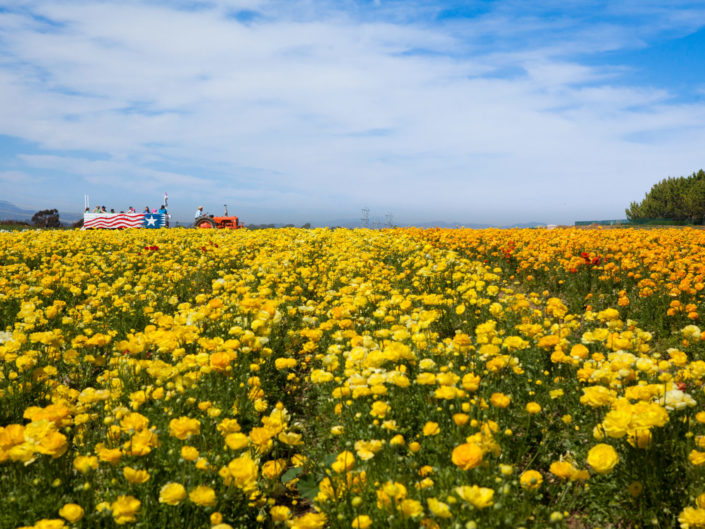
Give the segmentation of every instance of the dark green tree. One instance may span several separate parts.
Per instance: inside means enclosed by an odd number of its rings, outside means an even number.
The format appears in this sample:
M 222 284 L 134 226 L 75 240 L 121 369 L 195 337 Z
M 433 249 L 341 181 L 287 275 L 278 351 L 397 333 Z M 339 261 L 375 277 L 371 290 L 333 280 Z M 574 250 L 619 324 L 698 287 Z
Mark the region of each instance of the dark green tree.
M 705 172 L 701 170 L 687 177 L 668 177 L 653 185 L 641 202 L 632 202 L 626 210 L 627 219 L 634 220 L 657 218 L 663 218 L 678 221 L 687 221 L 695 223 L 702 223 L 705 215 Z
M 48 210 L 41 210 L 35 213 L 32 218 L 32 223 L 35 227 L 42 228 L 56 228 L 61 226 L 59 218 L 59 214 L 57 209 L 52 209 Z

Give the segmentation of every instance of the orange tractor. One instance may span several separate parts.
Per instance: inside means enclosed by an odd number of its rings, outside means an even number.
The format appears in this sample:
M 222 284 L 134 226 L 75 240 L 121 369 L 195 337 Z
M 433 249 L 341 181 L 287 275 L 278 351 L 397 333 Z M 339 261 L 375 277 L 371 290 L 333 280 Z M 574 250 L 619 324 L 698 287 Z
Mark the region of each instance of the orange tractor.
M 244 228 L 244 224 L 241 224 L 237 216 L 229 216 L 228 213 L 227 205 L 225 205 L 225 212 L 224 216 L 203 215 L 194 219 L 194 227 L 201 229 L 237 229 Z

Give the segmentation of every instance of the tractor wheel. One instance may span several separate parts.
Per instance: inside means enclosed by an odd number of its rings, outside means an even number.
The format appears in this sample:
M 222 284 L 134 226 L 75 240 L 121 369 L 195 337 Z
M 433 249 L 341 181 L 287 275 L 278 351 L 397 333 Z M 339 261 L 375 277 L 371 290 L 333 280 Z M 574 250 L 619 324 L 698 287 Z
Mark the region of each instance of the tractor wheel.
M 214 220 L 206 217 L 207 218 L 202 218 L 198 219 L 194 222 L 194 226 L 195 228 L 204 229 L 212 229 L 216 228 L 216 224 Z

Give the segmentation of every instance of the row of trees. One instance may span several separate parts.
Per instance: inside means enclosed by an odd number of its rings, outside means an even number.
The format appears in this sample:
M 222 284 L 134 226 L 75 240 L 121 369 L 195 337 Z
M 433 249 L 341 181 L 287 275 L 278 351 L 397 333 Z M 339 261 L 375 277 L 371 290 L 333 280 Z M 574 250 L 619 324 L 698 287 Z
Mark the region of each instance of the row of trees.
M 627 219 L 636 220 L 662 218 L 702 224 L 705 216 L 705 171 L 701 170 L 686 177 L 668 177 L 655 184 L 641 202 L 632 202 L 626 211 Z

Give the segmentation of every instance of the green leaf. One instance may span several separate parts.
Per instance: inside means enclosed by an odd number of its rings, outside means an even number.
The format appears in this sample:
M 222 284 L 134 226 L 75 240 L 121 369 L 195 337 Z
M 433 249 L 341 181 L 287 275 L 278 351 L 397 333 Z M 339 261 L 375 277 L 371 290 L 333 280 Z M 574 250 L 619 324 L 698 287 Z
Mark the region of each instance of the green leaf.
M 297 477 L 302 473 L 303 469 L 300 467 L 294 467 L 287 470 L 281 477 L 281 481 L 283 485 L 291 481 Z
M 300 479 L 297 485 L 298 487 L 299 493 L 302 497 L 313 501 L 317 495 L 319 491 L 317 480 L 312 476 L 307 476 L 304 478 Z

